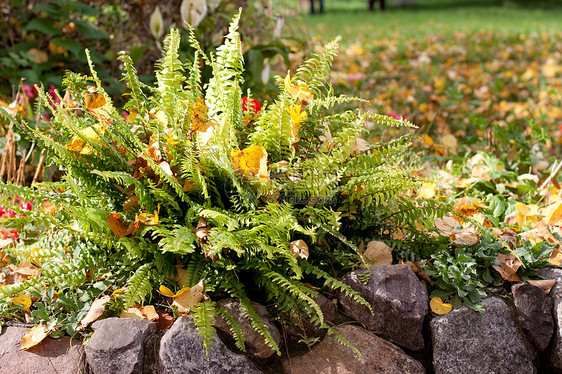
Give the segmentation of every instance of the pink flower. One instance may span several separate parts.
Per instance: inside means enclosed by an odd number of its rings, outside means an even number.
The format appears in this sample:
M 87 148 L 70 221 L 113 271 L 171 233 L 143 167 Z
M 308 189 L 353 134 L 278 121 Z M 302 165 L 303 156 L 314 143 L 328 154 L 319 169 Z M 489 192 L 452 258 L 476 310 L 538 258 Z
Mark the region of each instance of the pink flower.
M 52 99 L 49 99 L 50 104 L 54 107 L 55 105 L 55 103 L 59 103 L 61 100 L 60 96 L 56 93 L 55 88 L 53 85 L 50 85 L 48 92 Z
M 10 230 L 10 233 L 13 240 L 17 240 L 19 238 L 19 234 L 17 230 L 13 229 L 15 230 Z
M 2 216 L 0 217 L 5 218 L 12 218 L 16 216 L 16 213 L 11 209 L 6 210 L 8 211 L 3 211 Z
M 393 112 L 389 112 L 391 113 L 387 113 L 386 116 L 399 120 L 405 120 L 406 118 L 406 116 L 404 115 L 399 115 Z
M 363 73 L 348 73 L 347 77 L 350 83 L 353 83 L 366 79 L 366 75 Z
M 127 119 L 129 115 L 128 112 L 124 111 L 121 116 L 125 119 Z
M 8 233 L 4 231 L 0 231 L 0 240 L 4 240 L 8 238 L 9 236 L 9 234 Z
M 24 84 L 23 86 L 23 90 L 26 95 L 29 98 L 27 99 L 32 99 L 36 97 L 38 92 L 34 85 L 30 85 Z
M 255 99 L 253 99 L 249 100 L 248 97 L 242 97 L 242 108 L 243 112 L 250 110 L 254 112 L 255 113 L 257 113 L 262 110 L 262 107 L 260 103 Z M 248 101 L 250 105 L 248 107 Z

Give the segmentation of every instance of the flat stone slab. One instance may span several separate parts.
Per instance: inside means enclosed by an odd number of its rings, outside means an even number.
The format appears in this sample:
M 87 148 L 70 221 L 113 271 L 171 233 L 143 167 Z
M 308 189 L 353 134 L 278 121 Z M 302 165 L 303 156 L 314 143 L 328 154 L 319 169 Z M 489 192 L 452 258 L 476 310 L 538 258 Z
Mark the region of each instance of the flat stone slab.
M 430 323 L 434 352 L 433 361 L 435 374 L 457 374 L 461 373 L 480 374 L 533 374 L 537 372 L 532 360 L 532 355 L 525 343 L 523 335 L 515 326 L 509 306 L 500 298 L 493 297 L 481 301 L 486 312 L 478 312 L 463 306 L 444 315 L 434 318 Z
M 333 335 L 329 335 L 318 344 L 313 347 L 311 351 L 301 356 L 283 359 L 283 368 L 285 374 L 425 374 L 422 364 L 407 355 L 397 346 L 360 327 L 352 325 L 343 325 L 335 328 L 337 332 L 351 343 L 364 357 L 359 357 L 352 350 L 336 341 Z
M 84 352 L 84 348 L 79 340 L 72 340 L 67 335 L 56 340 L 48 337 L 38 345 L 26 351 L 20 350 L 21 340 L 25 333 L 30 328 L 22 327 L 5 327 L 0 335 L 0 373 L 5 374 L 44 374 L 48 373 L 67 374 L 72 374 L 87 373 L 87 367 Z

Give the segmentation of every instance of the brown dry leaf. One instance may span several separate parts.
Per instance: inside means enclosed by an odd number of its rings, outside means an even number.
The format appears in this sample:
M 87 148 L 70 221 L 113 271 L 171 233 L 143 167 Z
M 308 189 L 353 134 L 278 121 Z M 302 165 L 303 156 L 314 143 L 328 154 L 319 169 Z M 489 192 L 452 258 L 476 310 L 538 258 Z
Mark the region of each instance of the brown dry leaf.
M 473 226 L 468 227 L 464 228 L 455 232 L 452 237 L 456 242 L 464 246 L 470 246 L 476 244 L 480 239 L 480 234 L 478 230 Z
M 88 312 L 84 318 L 80 322 L 81 325 L 85 326 L 95 321 L 104 313 L 106 308 L 106 304 L 110 301 L 111 298 L 108 294 L 102 297 L 95 300 L 92 304 Z
M 529 283 L 544 290 L 545 294 L 549 294 L 553 286 L 555 285 L 556 281 L 555 279 L 546 279 L 544 280 L 529 280 L 528 283 Z
M 158 311 L 157 313 L 159 317 L 156 321 L 156 326 L 158 330 L 164 330 L 168 329 L 173 325 L 174 319 L 171 315 L 164 311 Z
M 447 303 L 444 303 L 442 299 L 438 297 L 435 297 L 431 299 L 430 303 L 430 307 L 433 312 L 440 315 L 443 315 L 448 313 L 453 309 L 451 304 Z
M 18 266 L 11 264 L 7 267 L 15 273 L 25 278 L 34 277 L 40 276 L 40 271 L 36 266 L 32 265 L 29 261 L 26 260 L 22 260 Z
M 198 284 L 192 287 L 185 287 L 180 290 L 176 294 L 173 298 L 174 300 L 172 304 L 176 306 L 180 315 L 188 313 L 190 309 L 194 307 L 198 303 L 202 300 L 203 296 L 204 286 L 201 280 Z
M 44 200 L 41 204 L 41 208 L 45 213 L 46 214 L 51 215 L 55 213 L 56 209 L 56 208 L 53 204 L 48 201 L 50 200 Z
M 399 264 L 405 264 L 411 267 L 414 272 L 419 279 L 425 281 L 432 286 L 435 286 L 437 283 L 430 278 L 420 266 L 422 262 L 415 262 L 399 260 Z
M 126 224 L 118 213 L 112 213 L 108 215 L 107 221 L 113 233 L 119 237 L 125 237 L 129 235 L 134 235 L 139 227 L 139 222 L 135 221 L 134 223 Z
M 382 266 L 391 265 L 393 260 L 392 255 L 392 248 L 385 243 L 381 241 L 372 241 L 367 244 L 367 247 L 363 254 L 369 263 L 375 266 Z
M 33 347 L 37 345 L 47 337 L 50 332 L 47 327 L 48 326 L 42 325 L 38 325 L 28 330 L 22 338 L 20 349 L 22 350 L 26 350 Z
M 434 224 L 438 231 L 442 236 L 446 236 L 448 237 L 454 234 L 455 233 L 455 229 L 459 226 L 459 224 L 455 218 L 451 217 L 444 217 L 442 218 L 437 218 L 434 220 Z
M 133 193 L 123 204 L 123 210 L 126 211 L 127 211 L 134 208 L 138 206 L 139 199 L 138 195 L 134 194 Z
M 521 265 L 520 261 L 515 255 L 511 254 L 498 254 L 496 258 L 500 263 L 499 265 L 493 265 L 493 268 L 499 272 L 504 280 L 515 282 L 516 281 L 521 281 L 521 279 L 516 273 Z
M 552 264 L 557 266 L 561 266 L 562 264 L 562 250 L 561 252 L 560 248 L 555 248 L 549 257 L 548 262 Z
M 265 180 L 269 179 L 267 163 L 267 157 L 268 159 L 267 151 L 262 146 L 254 145 L 241 150 L 232 150 L 230 154 L 230 159 L 234 169 L 242 173 L 244 177 L 248 178 L 251 176 L 260 178 Z
M 296 257 L 299 257 L 306 260 L 309 256 L 309 249 L 305 241 L 301 239 L 293 241 L 290 244 L 290 250 L 292 254 Z

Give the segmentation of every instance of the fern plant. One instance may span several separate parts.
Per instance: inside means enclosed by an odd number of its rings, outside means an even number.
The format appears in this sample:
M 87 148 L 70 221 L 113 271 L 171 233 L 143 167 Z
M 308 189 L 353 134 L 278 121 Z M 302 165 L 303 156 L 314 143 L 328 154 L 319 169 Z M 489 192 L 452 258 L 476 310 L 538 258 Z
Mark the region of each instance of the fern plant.
M 130 57 L 122 53 L 128 117 L 124 119 L 114 108 L 92 66 L 90 76 L 68 73 L 65 79 L 66 99 L 51 107 L 48 94 L 39 88 L 42 104 L 53 114 L 49 129 L 37 129 L 18 121 L 18 130 L 46 152 L 50 160 L 65 172 L 62 181 L 30 189 L 3 183 L 0 199 L 7 203 L 15 194 L 39 202 L 48 200 L 55 207 L 54 214 L 33 213 L 27 219 L 56 227 L 105 255 L 90 256 L 82 269 L 112 270 L 104 261 L 110 256 L 121 269 L 106 293 L 124 286 L 125 292 L 116 298 L 121 309 L 147 300 L 156 286 L 170 284 L 178 265 L 188 273 L 180 287 L 191 287 L 201 282 L 204 286 L 202 301 L 190 310 L 208 349 L 214 336 L 213 319 L 227 312 L 214 304 L 218 298 L 227 296 L 239 299 L 251 324 L 275 351 L 280 352 L 266 325 L 260 320 L 249 299 L 269 304 L 273 314 L 297 309 L 307 312 L 314 323 L 332 333 L 315 299 L 319 292 L 306 284 L 344 291 L 358 302 L 370 307 L 354 290 L 338 281 L 339 272 L 362 266 L 356 242 L 350 235 L 357 229 L 379 229 L 420 215 L 415 209 L 393 215 L 393 209 L 407 204 L 409 191 L 420 183 L 403 164 L 409 142 L 408 136 L 386 144 L 368 144 L 360 140 L 365 119 L 387 126 L 413 126 L 408 121 L 357 111 L 336 112 L 337 105 L 360 100 L 335 95 L 328 80 L 330 67 L 338 47 L 337 40 L 327 45 L 324 51 L 308 60 L 293 75 L 278 77 L 280 96 L 258 113 L 241 109 L 244 64 L 238 26 L 239 14 L 232 22 L 224 44 L 215 55 L 205 56 L 192 33 L 190 41 L 196 53 L 193 65 L 184 64 L 178 58 L 179 34 L 175 29 L 167 37 L 153 88 L 140 83 Z M 31 291 L 38 284 L 54 281 L 41 277 L 25 284 L 0 288 L 0 299 Z M 56 278 L 59 289 L 72 281 L 81 270 L 70 265 L 64 279 Z M 214 75 L 205 87 L 201 85 L 200 63 L 211 66 Z M 241 349 L 245 339 L 234 319 L 226 317 Z M 23 249 L 8 250 L 16 261 L 25 258 Z M 295 250 L 296 240 L 307 243 L 308 253 Z

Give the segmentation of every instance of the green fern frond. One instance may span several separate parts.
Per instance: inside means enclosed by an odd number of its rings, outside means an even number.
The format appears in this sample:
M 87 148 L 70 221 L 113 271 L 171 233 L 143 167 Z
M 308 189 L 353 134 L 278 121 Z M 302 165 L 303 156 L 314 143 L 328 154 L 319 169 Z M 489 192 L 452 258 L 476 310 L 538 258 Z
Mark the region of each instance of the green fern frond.
M 209 300 L 198 302 L 198 304 L 190 310 L 190 313 L 193 317 L 194 322 L 197 327 L 198 335 L 203 338 L 203 346 L 206 352 L 207 359 L 209 359 L 209 353 L 215 338 L 216 338 L 216 329 L 214 325 L 216 313 L 216 306 L 215 302 Z
M 126 287 L 123 297 L 123 302 L 125 309 L 136 304 L 142 304 L 146 296 L 150 294 L 153 290 L 152 281 L 153 274 L 152 273 L 152 264 L 148 263 L 138 268 L 128 281 Z

